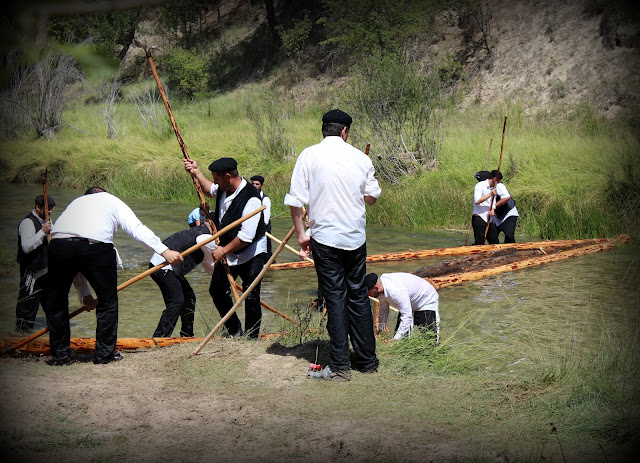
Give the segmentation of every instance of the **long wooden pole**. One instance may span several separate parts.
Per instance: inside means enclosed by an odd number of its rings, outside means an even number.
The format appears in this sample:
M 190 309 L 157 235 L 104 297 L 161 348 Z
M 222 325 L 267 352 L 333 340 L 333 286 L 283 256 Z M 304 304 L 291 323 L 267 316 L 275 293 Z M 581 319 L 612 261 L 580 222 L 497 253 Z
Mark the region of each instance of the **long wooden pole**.
M 186 160 L 190 160 L 188 152 L 173 114 L 165 91 L 157 71 L 153 58 L 149 49 L 145 48 L 145 54 L 162 99 L 166 109 L 179 145 Z M 214 233 L 216 232 L 216 227 L 213 220 L 200 183 L 196 176 L 195 172 L 190 172 L 195 187 L 200 201 L 200 206 L 204 211 L 206 219 L 210 224 Z M 233 283 L 235 281 L 225 260 L 223 263 L 235 300 L 237 300 L 239 296 Z
M 265 303 L 261 300 L 260 302 L 261 306 L 274 313 L 280 316 L 286 320 L 291 322 L 299 326 L 300 324 L 283 313 L 279 311 L 271 306 Z M 241 285 L 234 281 L 237 290 L 242 290 L 242 286 Z
M 497 177 L 499 178 L 500 171 L 503 154 L 504 140 L 507 120 L 507 116 L 505 116 L 504 119 L 502 135 L 502 139 L 498 167 L 497 171 L 498 173 Z M 484 240 L 483 245 L 485 241 L 486 243 L 486 238 L 491 220 L 492 218 L 489 214 L 488 217 L 487 224 L 484 235 Z M 495 195 L 493 195 L 491 201 L 490 212 L 493 206 L 495 199 Z M 497 189 L 497 182 L 496 184 L 496 191 Z
M 221 326 L 231 317 L 246 298 L 262 279 L 264 275 L 279 254 L 284 248 L 286 243 L 295 231 L 295 227 L 292 227 L 276 250 L 269 259 L 261 271 L 256 277 L 249 287 L 243 293 L 233 306 L 218 323 L 205 338 L 196 349 L 192 352 L 191 356 L 196 356 L 206 344 L 210 341 Z
M 50 217 L 49 216 L 48 197 L 47 190 L 47 168 L 45 168 L 45 171 L 42 178 L 43 186 L 44 205 L 45 213 L 45 223 L 49 221 Z M 50 242 L 51 240 L 51 235 L 50 231 L 47 235 L 47 241 Z
M 491 150 L 492 142 L 493 139 L 491 137 L 487 154 L 485 160 L 484 167 L 484 171 L 486 171 L 488 162 L 489 155 Z M 464 246 L 467 246 L 468 239 L 469 235 L 472 225 L 472 220 L 469 224 L 466 235 L 464 243 Z
M 184 257 L 194 252 L 220 236 L 249 218 L 259 213 L 267 207 L 262 206 L 252 212 L 228 225 L 208 238 L 182 252 L 181 255 Z M 134 283 L 155 272 L 168 264 L 166 261 L 147 270 L 123 283 L 116 288 L 118 292 Z M 17 349 L 49 331 L 48 326 L 4 350 L 4 354 Z M 82 312 L 93 310 L 84 306 L 69 314 L 69 320 Z

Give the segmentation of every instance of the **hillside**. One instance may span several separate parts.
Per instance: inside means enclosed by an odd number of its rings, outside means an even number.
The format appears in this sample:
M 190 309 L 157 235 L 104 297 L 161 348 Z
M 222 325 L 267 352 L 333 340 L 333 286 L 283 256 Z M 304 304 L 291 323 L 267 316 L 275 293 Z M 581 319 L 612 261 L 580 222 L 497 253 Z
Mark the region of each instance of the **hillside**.
M 559 0 L 517 1 L 492 0 L 488 4 L 490 19 L 486 21 L 487 39 L 491 54 L 483 46 L 483 34 L 474 18 L 462 18 L 456 10 L 449 9 L 438 15 L 431 31 L 423 35 L 423 41 L 414 45 L 415 51 L 427 68 L 460 65 L 456 86 L 463 91 L 462 107 L 473 103 L 498 104 L 506 100 L 519 101 L 527 111 L 550 111 L 552 106 L 569 107 L 585 102 L 611 116 L 637 105 L 640 85 L 640 19 L 628 2 L 607 2 L 592 0 L 563 1 Z M 229 54 L 264 46 L 268 26 L 264 7 L 241 0 L 224 0 L 219 3 L 219 10 L 209 12 L 206 17 L 210 27 L 224 42 Z M 303 98 L 313 99 L 316 91 L 338 77 L 333 66 L 317 65 L 311 61 L 322 61 L 327 48 L 317 44 L 324 38 L 321 25 L 316 24 L 303 52 L 302 68 L 305 79 L 299 84 Z M 285 59 L 283 50 L 266 50 L 256 58 L 244 57 L 245 71 L 238 82 L 272 78 L 274 69 Z M 289 28 L 291 17 L 299 17 L 309 9 L 313 19 L 322 15 L 320 2 L 276 1 L 277 22 Z M 143 34 L 153 29 L 148 22 L 140 28 L 140 36 L 147 45 L 161 48 L 166 44 L 160 36 Z M 140 63 L 144 51 L 131 45 L 126 61 Z

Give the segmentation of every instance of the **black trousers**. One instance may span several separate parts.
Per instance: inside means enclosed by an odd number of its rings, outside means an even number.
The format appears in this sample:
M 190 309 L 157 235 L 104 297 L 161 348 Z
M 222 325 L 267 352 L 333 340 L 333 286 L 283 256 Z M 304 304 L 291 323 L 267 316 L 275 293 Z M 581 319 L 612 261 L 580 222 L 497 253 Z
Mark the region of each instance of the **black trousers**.
M 161 291 L 165 305 L 165 309 L 162 314 L 157 327 L 152 337 L 171 337 L 179 316 L 181 320 L 181 325 L 180 336 L 185 337 L 193 337 L 194 333 L 193 329 L 196 299 L 195 293 L 185 277 L 178 277 L 173 270 L 167 270 L 161 269 L 150 275 Z M 154 266 L 150 263 L 150 268 Z
M 49 293 L 45 311 L 50 334 L 51 355 L 58 361 L 70 356 L 70 332 L 68 298 L 73 278 L 80 271 L 88 281 L 95 292 L 98 300 L 96 311 L 97 324 L 94 357 L 96 361 L 107 360 L 115 351 L 117 338 L 118 310 L 116 256 L 114 246 L 109 243 L 90 244 L 86 239 L 53 239 L 49 245 L 48 267 L 49 281 Z
M 504 243 L 515 243 L 515 230 L 518 216 L 511 216 L 502 222 L 502 224 L 497 227 L 497 234 L 503 232 L 505 236 Z
M 487 226 L 487 222 L 481 217 L 477 215 L 472 215 L 472 226 L 474 233 L 474 245 L 485 245 L 485 231 Z M 486 241 L 490 244 L 498 244 L 498 236 L 497 229 L 494 223 L 490 222 L 489 228 L 486 237 Z
M 436 312 L 431 310 L 423 310 L 419 311 L 413 312 L 413 325 L 419 328 L 422 332 L 431 331 L 436 334 L 438 334 Z M 402 317 L 398 316 L 395 332 L 399 329 L 401 318 Z
M 32 273 L 25 267 L 21 266 L 20 271 L 20 287 L 16 307 L 16 331 L 20 332 L 25 331 L 32 331 L 40 304 L 45 309 L 47 300 L 48 286 L 48 272 L 36 279 L 31 289 L 28 281 L 31 277 Z
M 210 294 L 221 317 L 225 316 L 233 306 L 230 284 L 223 265 L 216 264 L 209 289 Z M 245 300 L 245 332 L 248 337 L 258 339 L 262 314 L 260 303 L 260 293 L 261 283 L 258 283 Z M 231 273 L 234 278 L 241 277 L 243 292 L 245 292 L 262 270 L 265 262 L 265 254 L 262 252 L 243 264 L 229 267 Z M 242 325 L 238 316 L 235 312 L 224 324 L 230 334 L 235 334 L 241 330 Z
M 326 302 L 327 314 L 327 328 L 331 341 L 329 368 L 334 371 L 347 370 L 351 368 L 349 353 L 349 338 L 353 347 L 355 355 L 356 369 L 363 371 L 375 370 L 380 362 L 375 353 L 375 340 L 371 308 L 364 282 L 366 271 L 366 243 L 356 250 L 343 250 L 323 245 L 312 239 L 311 247 L 314 258 L 319 288 Z

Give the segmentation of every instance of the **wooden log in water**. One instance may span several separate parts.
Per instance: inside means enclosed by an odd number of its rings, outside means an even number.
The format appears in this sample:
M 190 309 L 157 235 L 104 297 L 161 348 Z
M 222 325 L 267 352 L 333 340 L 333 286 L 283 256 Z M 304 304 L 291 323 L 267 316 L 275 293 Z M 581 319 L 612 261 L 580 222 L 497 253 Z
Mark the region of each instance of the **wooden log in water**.
M 550 253 L 505 264 L 473 271 L 469 271 L 450 274 L 439 277 L 426 278 L 436 289 L 440 289 L 449 286 L 475 281 L 509 271 L 520 270 L 566 259 L 609 250 L 614 248 L 619 244 L 627 243 L 629 238 L 625 235 L 621 235 L 618 239 L 605 242 L 554 253 Z
M 422 250 L 398 252 L 387 253 L 367 256 L 367 263 L 385 262 L 418 259 L 423 259 L 433 257 L 441 257 L 467 255 L 478 255 L 497 250 L 506 248 L 525 249 L 544 249 L 574 245 L 581 245 L 585 246 L 594 244 L 610 242 L 611 240 L 607 238 L 600 239 L 568 240 L 543 241 L 489 245 L 467 246 L 462 246 Z M 280 263 L 271 265 L 270 270 L 282 270 L 312 267 L 314 263 L 306 261 L 298 261 L 300 262 Z

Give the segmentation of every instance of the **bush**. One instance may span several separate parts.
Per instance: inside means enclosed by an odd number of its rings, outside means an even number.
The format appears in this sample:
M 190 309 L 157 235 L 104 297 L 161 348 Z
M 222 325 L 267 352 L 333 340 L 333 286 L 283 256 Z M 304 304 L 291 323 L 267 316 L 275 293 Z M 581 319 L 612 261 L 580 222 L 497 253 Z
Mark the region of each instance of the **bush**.
M 175 88 L 178 93 L 192 100 L 196 94 L 207 91 L 207 83 L 208 79 L 207 70 L 208 63 L 205 59 L 194 52 L 178 48 L 174 48 L 168 50 L 163 59 L 164 69 L 168 76 L 168 83 L 171 88 Z
M 403 56 L 378 54 L 365 61 L 355 69 L 352 84 L 346 95 L 347 103 L 357 122 L 354 126 L 354 137 L 370 143 L 377 173 L 383 178 L 393 184 L 399 183 L 404 175 L 416 175 L 420 170 L 428 170 L 437 167 L 437 157 L 441 149 L 441 133 L 434 111 L 441 103 L 441 85 L 436 73 L 423 74 L 415 61 Z

